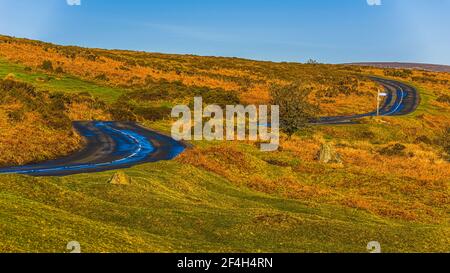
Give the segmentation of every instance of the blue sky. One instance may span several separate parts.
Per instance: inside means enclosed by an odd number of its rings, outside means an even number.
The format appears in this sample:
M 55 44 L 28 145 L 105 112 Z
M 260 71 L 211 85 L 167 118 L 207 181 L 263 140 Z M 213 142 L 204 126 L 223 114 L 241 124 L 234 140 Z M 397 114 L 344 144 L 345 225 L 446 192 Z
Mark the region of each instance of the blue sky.
M 81 0 L 81 6 L 70 6 L 63 0 L 0 0 L 0 34 L 43 40 L 60 44 L 105 48 L 114 48 L 169 53 L 180 53 L 242 57 L 262 60 L 302 62 L 310 58 L 329 63 L 364 61 L 403 61 L 450 64 L 450 0 L 382 0 L 381 5 L 369 5 L 366 0 L 143 0 Z

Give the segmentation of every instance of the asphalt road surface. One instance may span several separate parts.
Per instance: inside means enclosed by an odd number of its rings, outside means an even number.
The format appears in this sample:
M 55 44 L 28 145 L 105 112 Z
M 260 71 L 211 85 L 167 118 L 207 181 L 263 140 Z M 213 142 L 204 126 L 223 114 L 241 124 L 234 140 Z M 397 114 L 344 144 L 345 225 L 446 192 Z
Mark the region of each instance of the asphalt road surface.
M 400 116 L 410 114 L 416 110 L 420 103 L 420 96 L 417 90 L 413 87 L 397 81 L 373 77 L 371 79 L 384 87 L 387 94 L 384 104 L 380 108 L 380 116 Z M 377 116 L 376 108 L 373 112 L 347 116 L 325 117 L 321 118 L 317 121 L 316 121 L 311 124 L 320 125 L 347 124 L 356 123 L 358 119 L 366 117 Z
M 86 140 L 86 145 L 82 150 L 64 158 L 31 165 L 13 167 L 0 169 L 0 174 L 16 173 L 37 176 L 61 176 L 84 173 L 95 172 L 126 168 L 139 164 L 172 159 L 184 151 L 186 147 L 183 143 L 176 141 L 172 138 L 144 128 L 134 123 L 128 122 L 75 122 L 74 127 Z

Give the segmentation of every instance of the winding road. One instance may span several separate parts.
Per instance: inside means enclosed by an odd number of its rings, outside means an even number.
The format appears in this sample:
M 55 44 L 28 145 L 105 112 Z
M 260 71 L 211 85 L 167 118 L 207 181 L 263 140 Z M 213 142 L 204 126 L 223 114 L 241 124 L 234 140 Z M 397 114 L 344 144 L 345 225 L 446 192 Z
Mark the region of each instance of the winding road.
M 387 94 L 384 104 L 380 108 L 380 116 L 400 116 L 410 114 L 416 110 L 420 103 L 420 96 L 418 91 L 413 87 L 397 81 L 374 77 L 369 77 L 374 81 L 378 83 L 384 87 Z M 366 117 L 370 117 L 377 116 L 376 108 L 373 112 L 361 114 L 346 116 L 325 117 L 321 118 L 311 124 L 318 125 L 326 125 L 349 124 L 357 123 L 357 120 Z
M 83 149 L 69 156 L 54 160 L 31 165 L 9 167 L 0 169 L 0 174 L 22 174 L 36 176 L 61 176 L 128 168 L 139 164 L 173 159 L 185 150 L 186 145 L 167 136 L 144 128 L 135 123 L 127 122 L 111 122 L 87 121 L 85 122 L 74 122 L 74 128 L 86 139 L 86 144 Z M 372 79 L 386 88 L 387 97 L 380 111 L 381 116 L 392 116 L 405 115 L 415 111 L 419 104 L 420 98 L 416 89 L 401 82 L 372 77 Z M 376 111 L 370 113 L 348 116 L 324 117 L 312 123 L 316 125 L 327 125 L 350 124 L 363 117 L 376 116 Z
M 183 143 L 176 141 L 170 137 L 144 128 L 132 122 L 97 122 L 74 122 L 74 128 L 86 139 L 86 144 L 84 148 L 76 153 L 66 157 L 33 165 L 19 166 L 0 169 L 0 174 L 23 174 L 35 176 L 61 176 L 84 173 L 95 172 L 126 168 L 139 164 L 172 159 L 184 151 L 187 146 Z

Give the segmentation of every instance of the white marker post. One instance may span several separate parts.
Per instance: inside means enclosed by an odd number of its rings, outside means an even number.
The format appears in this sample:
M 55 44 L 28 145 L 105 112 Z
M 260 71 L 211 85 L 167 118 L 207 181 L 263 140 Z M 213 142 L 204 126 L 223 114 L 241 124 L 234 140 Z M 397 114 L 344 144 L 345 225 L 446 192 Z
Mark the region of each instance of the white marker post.
M 388 95 L 388 94 L 384 92 L 380 92 L 379 88 L 378 90 L 377 101 L 377 116 L 380 116 L 380 111 L 381 97 L 387 97 Z

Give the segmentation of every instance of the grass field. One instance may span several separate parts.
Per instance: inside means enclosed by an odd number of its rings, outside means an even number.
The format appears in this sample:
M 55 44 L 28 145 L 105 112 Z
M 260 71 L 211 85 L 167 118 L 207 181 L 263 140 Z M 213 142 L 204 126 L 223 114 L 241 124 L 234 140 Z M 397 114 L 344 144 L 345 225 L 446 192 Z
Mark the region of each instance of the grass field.
M 35 86 L 40 90 L 57 91 L 63 91 L 69 93 L 76 93 L 87 92 L 107 102 L 113 102 L 125 91 L 122 89 L 104 86 L 103 86 L 78 79 L 72 76 L 64 75 L 51 75 L 35 71 L 27 71 L 26 67 L 22 65 L 13 63 L 0 58 L 0 78 L 4 78 L 8 75 L 12 74 L 17 79 L 31 84 Z
M 402 117 L 368 118 L 356 125 L 310 127 L 288 139 L 283 134 L 280 151 L 263 154 L 253 142 L 226 143 L 198 141 L 176 160 L 136 166 L 125 171 L 132 180 L 131 185 L 113 185 L 108 183 L 115 171 L 55 178 L 36 178 L 18 175 L 0 175 L 0 252 L 65 252 L 69 241 L 79 241 L 83 252 L 366 252 L 367 242 L 380 241 L 383 252 L 450 252 L 450 171 L 444 130 L 450 126 L 450 105 L 443 100 L 448 92 L 449 74 L 414 71 L 409 77 L 390 77 L 416 86 L 421 92 L 421 105 L 415 113 Z M 313 83 L 320 82 L 330 101 L 325 107 L 325 113 L 359 112 L 373 108 L 373 84 L 361 79 L 361 75 L 386 76 L 383 69 L 314 65 L 281 64 L 234 59 L 163 55 L 70 48 L 13 40 L 0 36 L 0 47 L 9 58 L 0 58 L 0 78 L 11 77 L 15 80 L 31 84 L 39 91 L 61 92 L 74 95 L 86 92 L 105 102 L 93 110 L 93 98 L 76 97 L 64 111 L 70 120 L 89 119 L 110 119 L 113 113 L 123 109 L 118 106 L 131 102 L 120 95 L 137 92 L 129 108 L 140 111 L 145 107 L 174 105 L 180 92 L 204 91 L 215 95 L 234 90 L 247 101 L 266 99 L 268 85 L 275 83 L 285 83 L 299 77 Z M 0 133 L 0 153 L 14 155 L 26 147 L 38 157 L 47 151 L 35 147 L 37 135 L 23 129 L 35 123 L 31 119 L 14 127 L 8 119 L 8 111 L 22 106 L 15 101 L 1 105 L 1 128 L 5 132 L 15 131 L 14 137 Z M 315 159 L 323 143 L 332 144 L 343 158 L 343 164 L 322 164 Z M 166 118 L 152 120 L 139 116 L 138 121 L 147 127 L 164 132 L 170 132 L 171 119 Z M 45 57 L 64 68 L 65 73 L 45 72 L 39 67 Z M 348 89 L 348 84 L 364 87 L 362 95 L 354 90 L 346 96 L 339 93 Z M 55 131 L 39 124 L 48 139 L 55 141 Z M 168 88 L 175 93 L 156 99 L 161 88 Z M 25 56 L 20 52 L 32 52 L 40 48 L 41 55 Z M 96 79 L 95 73 L 107 74 L 108 80 Z M 148 75 L 156 77 L 149 85 L 143 83 Z M 132 72 L 140 73 L 140 78 L 130 82 Z M 16 147 L 9 144 L 11 137 L 21 144 Z M 41 147 L 47 143 L 43 137 L 38 141 Z M 29 112 L 32 117 L 37 116 L 35 107 Z M 403 147 L 400 151 L 391 149 L 396 145 Z M 63 145 L 67 139 L 61 138 L 57 141 Z M 146 100 L 145 94 L 151 94 L 152 99 Z M 51 95 L 43 97 L 51 102 Z
M 125 172 L 134 179 L 131 185 L 123 186 L 111 185 L 106 182 L 113 173 L 73 176 L 65 178 L 34 178 L 18 176 L 3 176 L 0 185 L 1 220 L 0 247 L 1 252 L 64 252 L 67 243 L 74 240 L 79 241 L 84 252 L 257 252 L 365 252 L 367 243 L 374 240 L 380 241 L 385 252 L 410 252 L 449 251 L 449 229 L 437 224 L 422 224 L 383 219 L 358 210 L 312 202 L 291 200 L 254 192 L 244 187 L 235 186 L 219 176 L 174 162 L 163 162 L 135 167 Z

